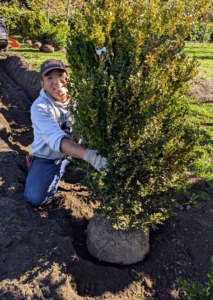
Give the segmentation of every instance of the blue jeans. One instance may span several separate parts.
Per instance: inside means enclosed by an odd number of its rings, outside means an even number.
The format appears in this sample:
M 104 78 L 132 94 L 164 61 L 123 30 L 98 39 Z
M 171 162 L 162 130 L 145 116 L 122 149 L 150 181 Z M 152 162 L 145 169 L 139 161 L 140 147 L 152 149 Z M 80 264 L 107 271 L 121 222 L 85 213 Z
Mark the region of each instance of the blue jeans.
M 33 161 L 32 165 L 27 177 L 26 182 L 24 193 L 25 199 L 35 207 L 41 206 L 42 204 L 50 202 L 53 198 L 58 189 L 58 185 L 64 173 L 66 168 L 70 163 L 70 161 L 65 159 L 59 160 L 52 160 L 41 158 L 35 157 Z

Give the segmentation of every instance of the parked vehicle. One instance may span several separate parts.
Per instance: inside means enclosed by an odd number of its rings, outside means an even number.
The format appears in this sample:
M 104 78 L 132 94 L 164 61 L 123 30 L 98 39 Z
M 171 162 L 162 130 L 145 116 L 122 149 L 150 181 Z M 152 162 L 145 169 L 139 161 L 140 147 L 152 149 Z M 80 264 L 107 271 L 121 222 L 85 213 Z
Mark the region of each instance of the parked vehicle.
M 6 28 L 6 26 L 4 20 L 2 16 L 0 16 L 0 50 L 5 49 L 6 49 L 6 48 L 8 44 L 8 34 Z

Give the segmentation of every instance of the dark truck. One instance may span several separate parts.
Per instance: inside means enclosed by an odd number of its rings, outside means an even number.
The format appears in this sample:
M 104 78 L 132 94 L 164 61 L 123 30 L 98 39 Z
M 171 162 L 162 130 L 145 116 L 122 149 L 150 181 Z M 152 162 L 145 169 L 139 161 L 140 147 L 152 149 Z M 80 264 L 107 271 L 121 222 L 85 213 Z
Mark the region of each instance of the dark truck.
M 2 16 L 0 16 L 0 50 L 5 49 L 6 49 L 6 48 L 8 44 L 8 34 L 6 28 L 6 24 L 5 26 L 4 20 Z

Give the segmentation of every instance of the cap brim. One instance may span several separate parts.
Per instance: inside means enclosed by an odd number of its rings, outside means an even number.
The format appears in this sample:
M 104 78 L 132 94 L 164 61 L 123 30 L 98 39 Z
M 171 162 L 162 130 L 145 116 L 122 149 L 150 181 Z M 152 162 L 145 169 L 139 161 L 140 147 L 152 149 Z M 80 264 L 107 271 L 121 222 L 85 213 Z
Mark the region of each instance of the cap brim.
M 53 70 L 57 70 L 56 69 L 65 71 L 67 73 L 66 69 L 58 67 L 52 67 L 54 68 L 50 68 L 42 73 L 41 76 L 43 76 L 47 73 Z

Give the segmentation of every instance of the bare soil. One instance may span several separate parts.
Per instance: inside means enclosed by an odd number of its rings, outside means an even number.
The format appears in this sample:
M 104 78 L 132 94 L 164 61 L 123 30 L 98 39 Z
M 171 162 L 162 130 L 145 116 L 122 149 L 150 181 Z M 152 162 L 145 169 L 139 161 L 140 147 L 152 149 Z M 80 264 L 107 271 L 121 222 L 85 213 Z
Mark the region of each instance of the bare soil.
M 180 205 L 174 211 L 174 215 L 156 230 L 150 230 L 150 251 L 143 261 L 134 265 L 122 266 L 101 262 L 91 256 L 86 248 L 86 231 L 88 222 L 93 215 L 94 204 L 90 200 L 87 193 L 87 189 L 79 184 L 84 175 L 70 168 L 61 183 L 56 197 L 52 204 L 37 209 L 28 204 L 23 197 L 23 192 L 27 171 L 25 163 L 25 155 L 33 137 L 29 110 L 32 103 L 39 91 L 39 74 L 31 70 L 30 66 L 19 56 L 12 53 L 8 53 L 0 57 L 0 296 L 0 300 L 15 299 L 45 299 L 92 300 L 112 299 L 133 300 L 137 299 L 156 300 L 168 300 L 187 299 L 185 292 L 181 291 L 176 281 L 177 276 L 181 276 L 192 283 L 197 280 L 204 284 L 207 280 L 207 274 L 211 267 L 211 257 L 213 253 L 213 191 L 204 180 L 196 177 L 189 173 L 189 181 L 192 185 L 192 193 L 198 194 L 205 191 L 210 196 L 210 201 L 203 201 L 201 210 L 183 204 L 187 201 L 184 195 L 175 195 Z M 202 80 L 193 86 L 192 93 L 200 97 L 201 101 L 212 101 L 211 88 L 213 82 Z M 209 95 L 205 96 L 207 87 L 203 88 L 206 83 L 209 89 Z

